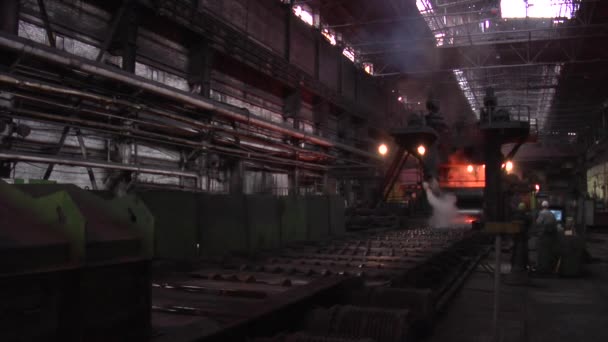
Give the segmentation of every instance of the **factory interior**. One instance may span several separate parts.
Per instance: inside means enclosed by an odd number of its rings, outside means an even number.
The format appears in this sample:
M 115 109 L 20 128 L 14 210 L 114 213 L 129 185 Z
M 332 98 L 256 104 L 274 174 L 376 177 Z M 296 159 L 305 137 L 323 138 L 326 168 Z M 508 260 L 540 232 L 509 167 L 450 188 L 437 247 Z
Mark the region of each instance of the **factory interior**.
M 0 0 L 0 341 L 301 342 L 608 342 L 608 90 L 608 0 Z

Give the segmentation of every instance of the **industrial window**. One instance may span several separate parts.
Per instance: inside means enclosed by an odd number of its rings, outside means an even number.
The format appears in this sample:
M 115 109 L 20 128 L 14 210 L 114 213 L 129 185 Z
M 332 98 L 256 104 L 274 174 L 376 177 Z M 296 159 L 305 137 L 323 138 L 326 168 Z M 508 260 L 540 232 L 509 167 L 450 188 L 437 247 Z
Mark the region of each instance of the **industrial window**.
M 444 40 L 445 34 L 443 33 L 439 33 L 435 34 L 436 41 L 436 45 L 439 46 L 445 45 L 444 44 Z
M 343 51 L 343 55 L 347 57 L 347 58 L 353 62 L 355 62 L 355 54 L 354 49 L 350 47 L 346 47 Z
M 314 23 L 313 15 L 311 10 L 303 5 L 298 5 L 293 7 L 293 11 L 296 16 L 306 23 L 312 26 Z
M 531 0 L 525 1 L 503 0 L 501 2 L 501 13 L 503 18 L 524 18 L 528 17 L 533 18 L 571 18 L 575 13 L 579 6 L 575 1 L 569 0 Z
M 416 3 L 418 9 L 421 14 L 424 14 L 424 12 L 432 12 L 432 6 L 429 0 L 417 0 Z
M 336 45 L 336 38 L 334 34 L 327 29 L 323 29 L 321 32 L 322 35 L 329 41 L 331 45 Z

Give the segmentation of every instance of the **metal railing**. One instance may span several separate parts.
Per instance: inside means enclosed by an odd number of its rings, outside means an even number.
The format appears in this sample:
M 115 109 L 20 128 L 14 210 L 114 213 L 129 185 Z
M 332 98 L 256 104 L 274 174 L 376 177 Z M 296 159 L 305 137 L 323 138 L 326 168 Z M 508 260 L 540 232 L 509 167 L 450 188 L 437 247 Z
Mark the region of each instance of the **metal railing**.
M 530 113 L 530 107 L 525 105 L 508 105 L 504 106 L 495 106 L 488 108 L 483 108 L 480 116 L 480 120 L 482 124 L 489 124 L 511 122 L 526 122 L 532 125 Z

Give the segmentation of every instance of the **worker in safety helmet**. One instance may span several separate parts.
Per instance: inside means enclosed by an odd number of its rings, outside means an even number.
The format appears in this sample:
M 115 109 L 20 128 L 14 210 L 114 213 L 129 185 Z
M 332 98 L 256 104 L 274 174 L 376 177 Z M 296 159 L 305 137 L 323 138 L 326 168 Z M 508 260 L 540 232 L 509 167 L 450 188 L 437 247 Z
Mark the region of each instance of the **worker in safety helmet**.
M 541 205 L 542 209 L 539 213 L 536 223 L 537 225 L 542 226 L 540 225 L 547 227 L 548 229 L 552 229 L 553 227 L 556 229 L 557 222 L 555 217 L 553 213 L 549 210 L 549 205 L 548 201 L 543 201 Z
M 541 203 L 542 209 L 539 214 L 536 223 L 537 227 L 540 232 L 537 248 L 537 269 L 539 273 L 554 273 L 558 258 L 557 249 L 558 240 L 557 227 L 557 221 L 554 215 L 549 209 L 549 204 L 546 200 Z

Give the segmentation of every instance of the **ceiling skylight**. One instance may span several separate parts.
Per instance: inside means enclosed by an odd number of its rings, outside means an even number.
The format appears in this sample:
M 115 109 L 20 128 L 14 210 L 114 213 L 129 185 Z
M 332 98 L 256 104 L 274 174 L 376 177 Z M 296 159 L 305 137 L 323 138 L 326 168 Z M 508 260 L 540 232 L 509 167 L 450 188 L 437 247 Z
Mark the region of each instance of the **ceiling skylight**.
M 501 0 L 501 12 L 503 18 L 524 18 L 528 17 L 533 18 L 555 18 L 560 17 L 571 18 L 573 15 L 575 5 L 570 1 L 560 0 L 530 0 L 526 1 L 522 0 Z

